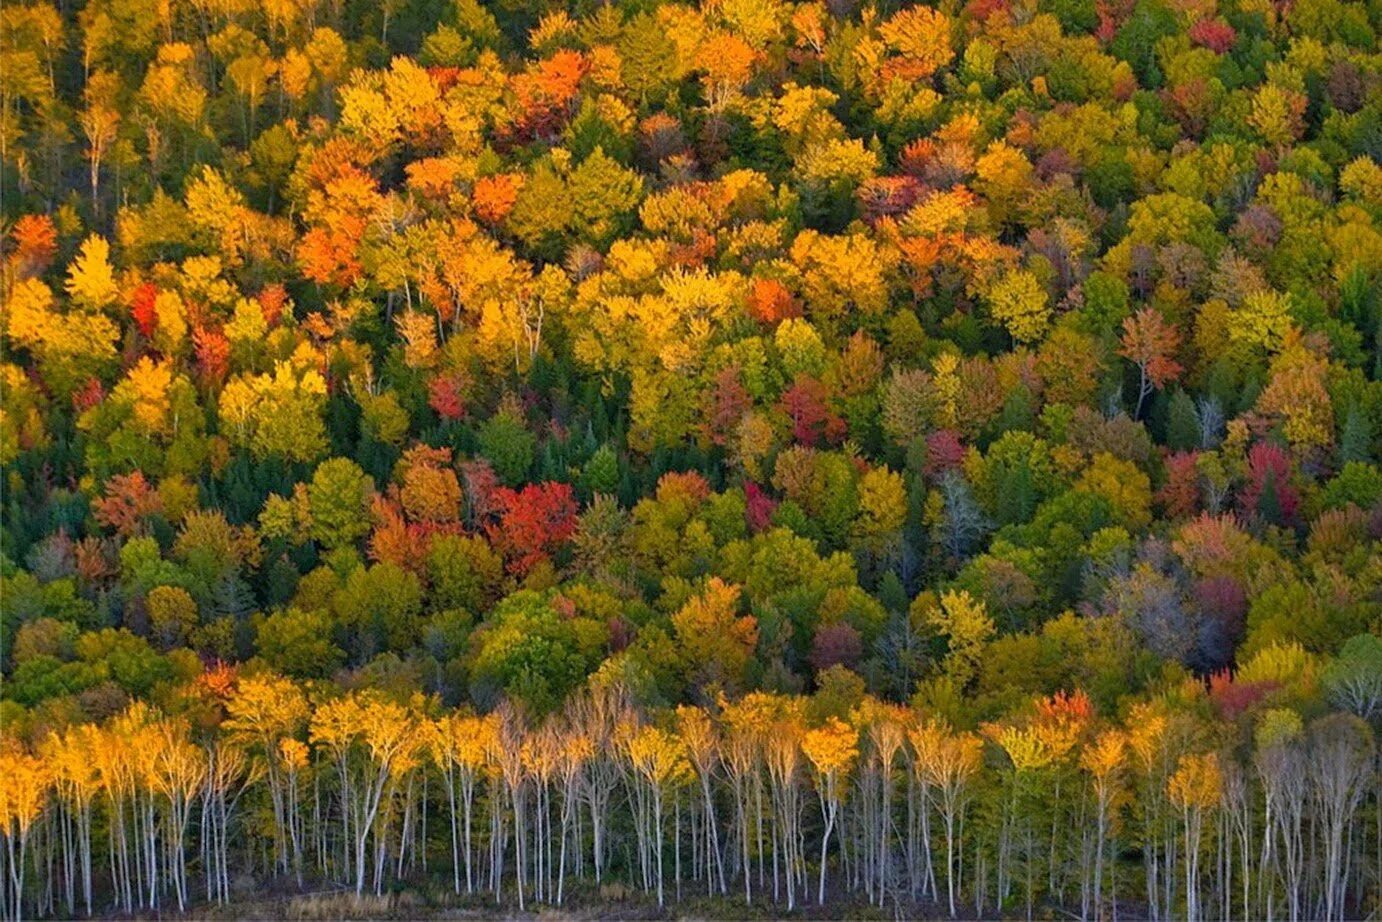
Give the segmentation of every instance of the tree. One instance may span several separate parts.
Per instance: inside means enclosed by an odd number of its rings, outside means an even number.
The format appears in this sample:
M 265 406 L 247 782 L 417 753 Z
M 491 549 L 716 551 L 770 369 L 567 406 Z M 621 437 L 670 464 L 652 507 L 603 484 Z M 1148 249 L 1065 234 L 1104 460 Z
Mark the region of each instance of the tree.
M 604 632 L 587 618 L 566 618 L 559 614 L 551 599 L 529 590 L 522 590 L 501 600 L 484 624 L 473 635 L 472 684 L 482 700 L 494 700 L 498 692 L 538 715 L 554 711 L 595 665 L 595 658 L 604 643 Z
M 72 299 L 78 306 L 89 309 L 105 308 L 115 301 L 119 292 L 110 260 L 110 245 L 102 236 L 92 235 L 83 242 L 78 255 L 69 270 L 65 288 Z
M 503 482 L 511 487 L 522 484 L 532 464 L 537 439 L 527 429 L 518 406 L 514 402 L 505 400 L 495 414 L 482 427 L 479 434 L 481 450 Z
M 1338 656 L 1325 670 L 1324 682 L 1331 699 L 1339 706 L 1369 722 L 1382 705 L 1382 640 L 1371 634 L 1361 634 L 1349 639 L 1340 650 Z
M 758 627 L 754 617 L 738 615 L 741 588 L 712 576 L 701 592 L 691 597 L 672 617 L 672 625 L 685 660 L 689 685 L 702 693 L 729 692 L 742 688 L 758 642 Z
M 1182 369 L 1174 357 L 1180 341 L 1178 330 L 1164 321 L 1159 313 L 1151 308 L 1146 308 L 1125 319 L 1119 354 L 1133 362 L 1139 370 L 1138 398 L 1133 417 L 1139 419 L 1145 398 L 1155 389 L 1161 389 L 1178 377 Z
M 273 669 L 288 676 L 301 679 L 328 678 L 345 663 L 345 653 L 332 640 L 334 623 L 326 611 L 289 608 L 264 616 L 257 620 L 255 646 L 258 656 Z
M 1182 756 L 1168 782 L 1168 792 L 1171 803 L 1181 810 L 1185 872 L 1185 912 L 1188 919 L 1198 919 L 1200 911 L 1200 881 L 1199 872 L 1205 815 L 1219 807 L 1223 792 L 1223 778 L 1217 754 L 1212 753 L 1192 754 Z
M 275 863 L 283 871 L 293 870 L 301 875 L 303 843 L 297 818 L 289 811 L 293 805 L 290 799 L 291 765 L 285 761 L 284 741 L 294 739 L 306 728 L 310 713 L 307 698 L 300 688 L 290 680 L 273 674 L 257 677 L 245 677 L 240 680 L 234 694 L 226 703 L 226 730 L 234 738 L 242 739 L 260 761 L 268 781 L 273 808 Z
M 988 299 L 991 316 L 1006 329 L 1015 342 L 1028 343 L 1040 340 L 1044 335 L 1050 316 L 1047 294 L 1033 274 L 1025 270 L 1017 270 L 1008 273 L 998 280 L 989 292 Z
M 946 638 L 948 650 L 945 662 L 946 673 L 962 686 L 975 677 L 985 645 L 994 637 L 996 629 L 982 602 L 976 600 L 965 590 L 944 592 L 937 601 L 934 597 L 919 596 L 912 606 L 936 633 Z
M 492 545 L 506 560 L 509 571 L 523 576 L 540 563 L 547 560 L 571 538 L 576 530 L 578 505 L 569 484 L 549 482 L 529 485 L 518 491 L 502 488 L 496 492 L 495 499 L 499 509 L 497 519 L 487 526 L 487 534 Z
M 164 650 L 184 645 L 198 623 L 198 610 L 195 601 L 185 589 L 173 586 L 161 586 L 153 589 L 145 599 L 151 632 Z
M 418 615 L 422 608 L 422 587 L 416 575 L 392 562 L 383 562 L 370 567 L 356 567 L 345 580 L 345 585 L 332 597 L 332 609 L 351 639 L 349 650 L 355 662 L 361 663 L 386 650 L 406 649 L 412 645 L 420 634 Z
M 327 438 L 321 414 L 326 404 L 326 384 L 320 373 L 312 367 L 295 367 L 292 363 L 278 362 L 272 374 L 237 377 L 228 382 L 221 395 L 220 414 L 223 431 L 237 444 L 249 448 L 257 459 L 278 456 L 291 461 L 311 462 L 327 448 Z
M 368 515 L 373 488 L 371 480 L 356 463 L 346 458 L 332 458 L 318 465 L 306 490 L 310 534 L 330 550 L 352 543 L 367 534 L 370 526 Z
M 824 905 L 827 859 L 830 836 L 839 819 L 842 801 L 841 785 L 848 781 L 849 774 L 858 756 L 858 732 L 854 728 L 835 717 L 830 717 L 822 727 L 807 730 L 802 739 L 801 746 L 815 773 L 817 793 L 820 799 L 824 827 L 820 856 L 818 892 L 818 905 Z

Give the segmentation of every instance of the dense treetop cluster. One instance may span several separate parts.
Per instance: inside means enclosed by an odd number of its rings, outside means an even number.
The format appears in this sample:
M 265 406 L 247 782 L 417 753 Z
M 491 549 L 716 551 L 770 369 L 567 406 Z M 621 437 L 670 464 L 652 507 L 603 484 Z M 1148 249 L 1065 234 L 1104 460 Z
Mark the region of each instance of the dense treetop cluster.
M 1193 714 L 1209 742 L 1251 732 L 1263 713 L 1377 715 L 1382 668 L 1382 352 L 1382 89 L 1376 0 L 946 0 L 938 5 L 770 0 L 671 2 L 61 0 L 5 3 L 0 18 L 0 188 L 4 199 L 0 593 L 5 737 L 31 741 L 147 703 L 210 734 L 224 715 L 206 702 L 206 674 L 283 675 L 323 702 L 345 688 L 487 712 L 504 702 L 538 722 L 586 684 L 622 688 L 639 708 L 727 703 L 754 691 L 905 702 L 960 729 L 1029 716 L 1034 698 L 1079 691 L 1110 720 L 1150 700 Z

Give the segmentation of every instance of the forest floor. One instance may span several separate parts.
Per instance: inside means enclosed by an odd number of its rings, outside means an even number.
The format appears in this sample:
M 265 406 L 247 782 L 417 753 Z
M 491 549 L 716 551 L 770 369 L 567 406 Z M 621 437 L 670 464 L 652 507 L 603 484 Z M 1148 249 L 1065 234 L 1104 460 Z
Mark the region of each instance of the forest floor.
M 686 920 L 767 920 L 787 917 L 809 920 L 844 919 L 856 920 L 950 919 L 944 907 L 934 904 L 875 907 L 851 894 L 832 893 L 824 906 L 817 906 L 813 898 L 787 915 L 784 905 L 756 901 L 751 907 L 734 898 L 691 896 L 683 890 L 683 898 L 660 908 L 655 899 L 617 883 L 597 890 L 587 887 L 571 895 L 565 906 L 531 905 L 521 913 L 513 903 L 513 893 L 506 894 L 505 905 L 497 907 L 491 900 L 477 896 L 457 898 L 447 891 L 409 889 L 377 896 L 370 894 L 358 897 L 348 890 L 327 890 L 304 893 L 274 893 L 272 886 L 238 895 L 232 903 L 222 906 L 199 904 L 184 912 L 139 913 L 110 917 L 137 920 L 169 919 L 240 920 L 247 922 L 323 922 L 327 920 L 408 920 L 417 919 L 468 920 L 489 919 L 587 922 L 592 919 L 619 922 L 647 919 Z

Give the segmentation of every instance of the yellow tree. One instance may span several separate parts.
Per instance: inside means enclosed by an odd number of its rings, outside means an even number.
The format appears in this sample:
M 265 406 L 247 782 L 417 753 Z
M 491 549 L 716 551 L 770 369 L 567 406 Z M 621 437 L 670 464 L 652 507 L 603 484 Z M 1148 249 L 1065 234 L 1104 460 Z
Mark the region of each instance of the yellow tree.
M 832 716 L 820 727 L 807 730 L 802 738 L 801 746 L 814 771 L 824 826 L 822 835 L 818 890 L 818 905 L 823 905 L 825 893 L 828 846 L 831 834 L 837 824 L 842 802 L 841 785 L 848 777 L 858 757 L 858 733 L 855 728 Z
M 998 847 L 997 891 L 1001 899 L 1009 892 L 1013 863 L 1017 846 L 1022 847 L 1028 909 L 1033 904 L 1035 881 L 1035 826 L 1032 807 L 1045 793 L 1041 775 L 1051 767 L 1055 759 L 1039 726 L 985 725 L 985 731 L 1008 757 L 1009 767 L 1005 774 L 1005 789 Z
M 962 843 L 957 840 L 957 829 L 962 828 L 962 820 L 969 797 L 969 783 L 981 767 L 983 742 L 972 733 L 955 733 L 941 720 L 929 720 L 910 729 L 908 734 L 915 762 L 928 786 L 936 789 L 946 838 L 946 859 L 945 870 L 950 912 L 952 917 L 956 914 L 955 855 L 962 850 Z
M 1193 753 L 1182 756 L 1168 782 L 1167 790 L 1171 803 L 1181 810 L 1185 869 L 1185 919 L 1194 922 L 1200 917 L 1199 894 L 1199 864 L 1205 815 L 1219 806 L 1223 791 L 1223 777 L 1217 753 Z
M 778 697 L 777 712 L 764 742 L 764 752 L 774 809 L 774 890 L 776 898 L 779 859 L 786 891 L 788 912 L 795 908 L 797 886 L 806 887 L 804 847 L 801 826 L 801 791 L 800 780 L 802 764 L 801 739 L 804 731 L 801 699 Z
M 561 733 L 554 721 L 548 720 L 540 729 L 527 735 L 521 746 L 521 755 L 524 772 L 531 781 L 535 796 L 534 809 L 533 861 L 534 897 L 538 902 L 550 901 L 553 885 L 551 879 L 551 790 L 553 780 L 557 777 L 562 753 Z M 524 873 L 524 868 L 519 866 L 519 874 Z
M 944 592 L 937 605 L 934 601 L 923 608 L 923 615 L 934 631 L 947 639 L 948 652 L 944 664 L 945 671 L 958 685 L 964 686 L 976 676 L 984 647 L 996 633 L 996 628 L 982 600 L 973 598 L 965 589 Z
M 448 793 L 453 859 L 453 885 L 455 893 L 460 894 L 460 842 L 464 842 L 464 861 L 467 893 L 473 892 L 472 822 L 476 783 L 486 764 L 487 754 L 494 744 L 495 720 L 462 714 L 452 714 L 431 723 L 428 740 L 433 761 L 441 771 Z M 462 810 L 462 827 L 457 829 L 457 802 L 459 798 Z
M 30 832 L 46 805 L 52 781 L 49 767 L 40 759 L 12 743 L 0 750 L 0 776 L 6 780 L 0 785 L 0 815 L 7 853 L 7 864 L 10 878 L 9 899 L 6 915 L 15 920 L 23 917 L 23 890 L 25 861 Z
M 561 824 L 562 836 L 558 865 L 556 902 L 560 906 L 564 900 L 564 881 L 567 864 L 568 842 L 574 840 L 576 844 L 576 860 L 579 869 L 580 855 L 580 827 L 578 821 L 578 812 L 583 789 L 586 784 L 586 772 L 595 755 L 593 742 L 590 736 L 579 726 L 566 727 L 559 740 L 560 746 L 557 759 L 557 768 L 562 784 Z
M 1031 343 L 1042 339 L 1050 318 L 1050 310 L 1047 293 L 1034 274 L 1025 270 L 1015 270 L 1003 275 L 991 288 L 988 295 L 991 316 L 1005 328 L 1017 343 Z
M 180 911 L 184 911 L 189 900 L 186 854 L 186 833 L 192 810 L 206 777 L 207 768 L 201 749 L 189 740 L 189 728 L 184 718 L 166 718 L 156 723 L 152 757 L 151 788 L 164 799 L 166 844 L 169 857 L 168 867 Z
M 872 753 L 870 769 L 880 795 L 877 801 L 877 812 L 866 811 L 867 827 L 864 832 L 864 841 L 868 844 L 866 874 L 871 867 L 873 873 L 866 876 L 866 888 L 880 907 L 893 884 L 892 835 L 892 804 L 894 789 L 894 767 L 906 741 L 905 729 L 910 720 L 905 708 L 887 704 L 868 698 L 857 712 L 856 719 L 864 728 Z
M 394 702 L 371 696 L 364 701 L 360 711 L 360 727 L 365 758 L 361 758 L 361 796 L 356 831 L 356 893 L 362 892 L 364 881 L 365 835 L 373 830 L 378 837 L 375 825 L 386 795 L 397 778 L 406 774 L 414 766 L 418 742 L 414 717 L 408 708 Z M 381 882 L 376 878 L 376 890 Z
M 1126 724 L 1131 761 L 1142 784 L 1138 793 L 1142 826 L 1141 834 L 1144 845 L 1145 874 L 1148 903 L 1158 915 L 1169 910 L 1164 904 L 1169 902 L 1172 884 L 1171 876 L 1174 851 L 1169 825 L 1172 821 L 1166 809 L 1167 782 L 1175 764 L 1175 753 L 1170 734 L 1170 720 L 1152 704 L 1137 704 L 1133 709 Z
M 763 879 L 763 846 L 762 771 L 767 729 L 772 723 L 779 708 L 778 697 L 762 692 L 753 692 L 734 702 L 720 700 L 722 718 L 727 729 L 724 751 L 724 764 L 730 781 L 735 803 L 742 876 L 744 883 L 746 904 L 752 904 L 751 863 L 751 847 L 755 840 L 759 863 L 760 886 Z M 756 824 L 756 836 L 750 834 L 750 811 Z
M 712 786 L 715 772 L 720 760 L 720 739 L 717 729 L 705 709 L 694 706 L 679 706 L 676 711 L 678 733 L 685 747 L 691 764 L 700 783 L 705 821 L 707 873 L 707 894 L 712 895 L 716 877 L 708 871 L 712 864 L 718 875 L 719 888 L 722 895 L 728 893 L 720 845 Z
M 491 878 L 497 903 L 502 897 L 503 861 L 505 847 L 504 814 L 499 793 L 501 783 L 508 800 L 514 825 L 515 841 L 515 874 L 520 912 L 525 906 L 524 871 L 526 860 L 526 831 L 525 816 L 526 774 L 522 754 L 523 743 L 527 733 L 522 714 L 506 701 L 495 713 L 496 731 L 490 740 L 487 762 L 495 780 L 490 799 L 491 829 Z
M 79 874 L 82 881 L 82 893 L 88 916 L 92 913 L 91 850 L 92 804 L 98 789 L 98 779 L 89 749 L 91 734 L 97 730 L 91 725 L 80 725 L 46 736 L 40 746 L 39 754 L 50 770 L 58 805 L 64 816 L 62 843 L 66 903 L 69 916 L 75 914 L 75 882 Z M 75 833 L 66 833 L 74 825 Z
M 1102 889 L 1105 860 L 1105 844 L 1108 838 L 1112 812 L 1121 789 L 1121 780 L 1127 757 L 1127 737 L 1121 730 L 1109 729 L 1100 734 L 1084 748 L 1080 758 L 1081 767 L 1090 775 L 1095 801 L 1095 858 L 1092 899 L 1093 914 L 1096 918 L 1102 915 Z M 1084 914 L 1089 915 L 1089 907 L 1085 906 Z
M 664 847 L 663 818 L 665 796 L 673 787 L 689 777 L 690 767 L 683 743 L 669 732 L 646 725 L 629 729 L 624 738 L 625 753 L 633 770 L 634 786 L 635 821 L 640 848 L 640 863 L 646 890 L 654 879 L 659 907 L 665 906 L 663 858 Z
M 301 878 L 301 844 L 297 819 L 289 811 L 289 767 L 285 762 L 284 742 L 296 738 L 307 725 L 309 710 L 306 695 L 291 679 L 271 674 L 241 677 L 235 694 L 225 703 L 228 717 L 223 726 L 232 742 L 242 743 L 262 767 L 267 777 L 274 818 L 275 865 L 285 874 L 291 870 Z

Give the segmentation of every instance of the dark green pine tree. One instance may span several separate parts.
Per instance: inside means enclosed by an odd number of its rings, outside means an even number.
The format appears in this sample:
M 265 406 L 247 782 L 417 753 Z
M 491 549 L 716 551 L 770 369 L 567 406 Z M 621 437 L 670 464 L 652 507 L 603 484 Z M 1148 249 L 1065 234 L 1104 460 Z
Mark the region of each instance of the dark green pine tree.
M 1372 440 L 1371 427 L 1365 414 L 1356 403 L 1349 408 L 1341 431 L 1338 451 L 1340 463 L 1346 463 L 1351 461 L 1366 462 L 1371 461 L 1372 451 Z
M 1265 474 L 1257 502 L 1257 512 L 1265 522 L 1275 525 L 1284 525 L 1284 515 L 1276 476 L 1274 472 L 1269 470 Z
M 612 493 L 619 487 L 620 468 L 617 454 L 611 446 L 602 444 L 591 456 L 584 466 L 581 479 L 581 486 L 590 496 L 598 493 Z
M 1166 420 L 1166 445 L 1174 451 L 1189 451 L 1198 447 L 1201 440 L 1201 427 L 1199 415 L 1193 400 L 1185 391 L 1177 389 L 1170 398 Z
M 1007 396 L 1000 414 L 997 428 L 1000 433 L 1017 430 L 1032 431 L 1034 427 L 1034 417 L 1030 390 L 1024 386 L 1017 386 Z
M 1000 525 L 1025 523 L 1030 520 L 1036 505 L 1036 495 L 1029 467 L 1024 463 L 1004 473 L 997 485 L 996 518 Z

